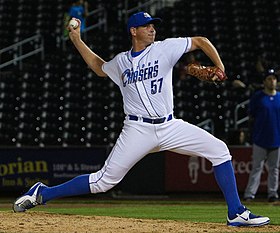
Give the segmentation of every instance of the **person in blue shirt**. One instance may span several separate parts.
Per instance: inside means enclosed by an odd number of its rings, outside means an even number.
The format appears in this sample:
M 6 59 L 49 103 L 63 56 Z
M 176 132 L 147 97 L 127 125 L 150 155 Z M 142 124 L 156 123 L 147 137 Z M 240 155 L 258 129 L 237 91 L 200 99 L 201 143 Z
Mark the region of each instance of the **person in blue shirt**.
M 81 22 L 80 31 L 82 32 L 85 30 L 86 26 L 86 18 L 88 14 L 88 2 L 83 0 L 73 0 L 72 3 L 72 4 L 69 10 L 69 18 L 76 18 L 80 20 Z
M 277 89 L 277 75 L 272 68 L 265 73 L 263 82 L 264 88 L 255 92 L 250 100 L 249 109 L 249 114 L 253 121 L 252 136 L 253 149 L 252 160 L 252 168 L 244 195 L 244 200 L 250 200 L 254 199 L 259 186 L 263 167 L 266 161 L 268 168 L 267 193 L 269 202 L 274 202 L 278 200 L 278 195 L 279 169 L 280 147 L 280 93 Z

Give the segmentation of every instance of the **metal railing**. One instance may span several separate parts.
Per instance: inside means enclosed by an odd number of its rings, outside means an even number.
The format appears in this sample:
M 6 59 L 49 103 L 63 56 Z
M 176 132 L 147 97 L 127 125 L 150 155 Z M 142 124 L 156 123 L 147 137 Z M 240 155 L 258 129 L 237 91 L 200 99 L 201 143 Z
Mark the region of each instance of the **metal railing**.
M 128 9 L 128 0 L 126 0 L 125 3 L 125 8 L 124 12 L 125 16 L 125 20 L 127 23 L 128 16 L 133 13 L 139 10 L 147 11 L 153 15 L 153 13 L 154 15 L 156 10 L 160 9 L 165 6 L 165 2 L 167 1 L 157 0 L 150 0 L 144 3 L 139 2 L 137 6 L 130 9 Z
M 249 120 L 249 115 L 248 117 L 247 111 L 245 116 L 240 118 L 239 116 L 240 110 L 247 108 L 249 103 L 249 100 L 245 100 L 247 101 L 244 101 L 236 105 L 238 106 L 235 107 L 234 114 L 234 129 L 238 129 L 238 126 L 243 123 Z
M 197 124 L 197 126 L 204 129 L 209 132 L 213 135 L 214 135 L 215 131 L 214 121 L 211 119 L 207 119 Z
M 81 34 L 86 41 L 87 33 L 88 32 L 96 28 L 101 28 L 103 27 L 104 32 L 107 32 L 107 12 L 105 8 L 101 7 L 88 13 L 87 19 L 92 16 L 96 16 L 96 17 L 98 20 L 99 21 L 92 25 L 86 27 Z M 66 42 L 69 38 L 68 36 L 62 35 L 60 39 L 61 41 L 61 45 L 64 51 L 66 48 Z
M 10 65 L 18 65 L 20 70 L 21 68 L 22 70 L 22 60 L 29 57 L 39 53 L 41 53 L 41 59 L 44 59 L 44 41 L 42 36 L 38 34 L 23 40 L 0 50 L 0 62 L 1 62 L 0 66 L 0 70 Z M 12 54 L 13 58 L 10 60 L 3 62 L 1 61 L 4 53 L 8 53 Z M 27 46 L 27 44 L 32 46 L 32 49 L 25 51 L 24 50 Z
M 88 14 L 87 18 L 91 16 L 93 16 L 97 15 L 98 17 L 98 22 L 96 24 L 86 27 L 84 31 L 83 32 L 85 33 L 89 31 L 98 27 L 101 28 L 103 26 L 104 33 L 105 32 L 107 32 L 107 10 L 106 12 L 105 8 L 101 7 L 88 13 Z

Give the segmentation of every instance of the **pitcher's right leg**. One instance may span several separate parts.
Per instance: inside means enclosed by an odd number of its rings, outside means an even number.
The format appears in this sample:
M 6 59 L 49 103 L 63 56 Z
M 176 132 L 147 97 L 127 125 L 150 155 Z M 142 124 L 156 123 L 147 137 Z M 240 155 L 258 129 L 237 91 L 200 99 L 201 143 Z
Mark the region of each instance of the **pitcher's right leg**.
M 91 192 L 94 193 L 105 192 L 112 188 L 119 183 L 131 168 L 140 160 L 147 154 L 157 146 L 158 142 L 155 134 L 153 125 L 139 122 L 128 122 L 124 127 L 115 145 L 105 163 L 102 169 L 94 173 L 90 174 L 89 180 Z

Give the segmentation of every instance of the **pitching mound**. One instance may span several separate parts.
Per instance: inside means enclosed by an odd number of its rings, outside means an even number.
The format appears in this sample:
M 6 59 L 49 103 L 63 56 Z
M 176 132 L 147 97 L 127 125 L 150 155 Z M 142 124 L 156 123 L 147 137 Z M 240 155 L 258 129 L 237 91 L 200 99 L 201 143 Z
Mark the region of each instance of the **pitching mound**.
M 225 224 L 203 223 L 196 223 L 173 221 L 158 220 L 136 219 L 110 217 L 90 216 L 68 215 L 53 214 L 38 212 L 15 213 L 9 212 L 0 212 L 0 232 L 7 233 L 52 233 L 70 233 L 68 232 L 87 233 L 101 232 L 104 233 L 125 233 L 129 232 L 132 233 L 145 232 L 149 233 L 154 232 L 162 233 L 167 232 L 185 232 L 189 233 L 208 232 L 280 232 L 280 227 L 270 225 L 258 228 L 234 228 L 225 226 Z

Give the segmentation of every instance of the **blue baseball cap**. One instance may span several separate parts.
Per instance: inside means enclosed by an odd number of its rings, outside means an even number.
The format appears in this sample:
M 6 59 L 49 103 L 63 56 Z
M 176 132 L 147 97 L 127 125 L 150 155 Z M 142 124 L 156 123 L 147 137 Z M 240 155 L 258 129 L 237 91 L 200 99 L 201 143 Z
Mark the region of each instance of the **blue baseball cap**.
M 263 80 L 264 80 L 269 76 L 274 76 L 277 80 L 278 78 L 278 77 L 274 69 L 272 68 L 270 68 L 266 70 L 263 75 Z
M 160 23 L 162 20 L 159 18 L 152 18 L 148 13 L 144 12 L 139 12 L 130 16 L 129 20 L 128 18 L 127 28 L 128 34 L 129 32 L 131 27 L 137 27 L 142 26 L 147 24 Z

